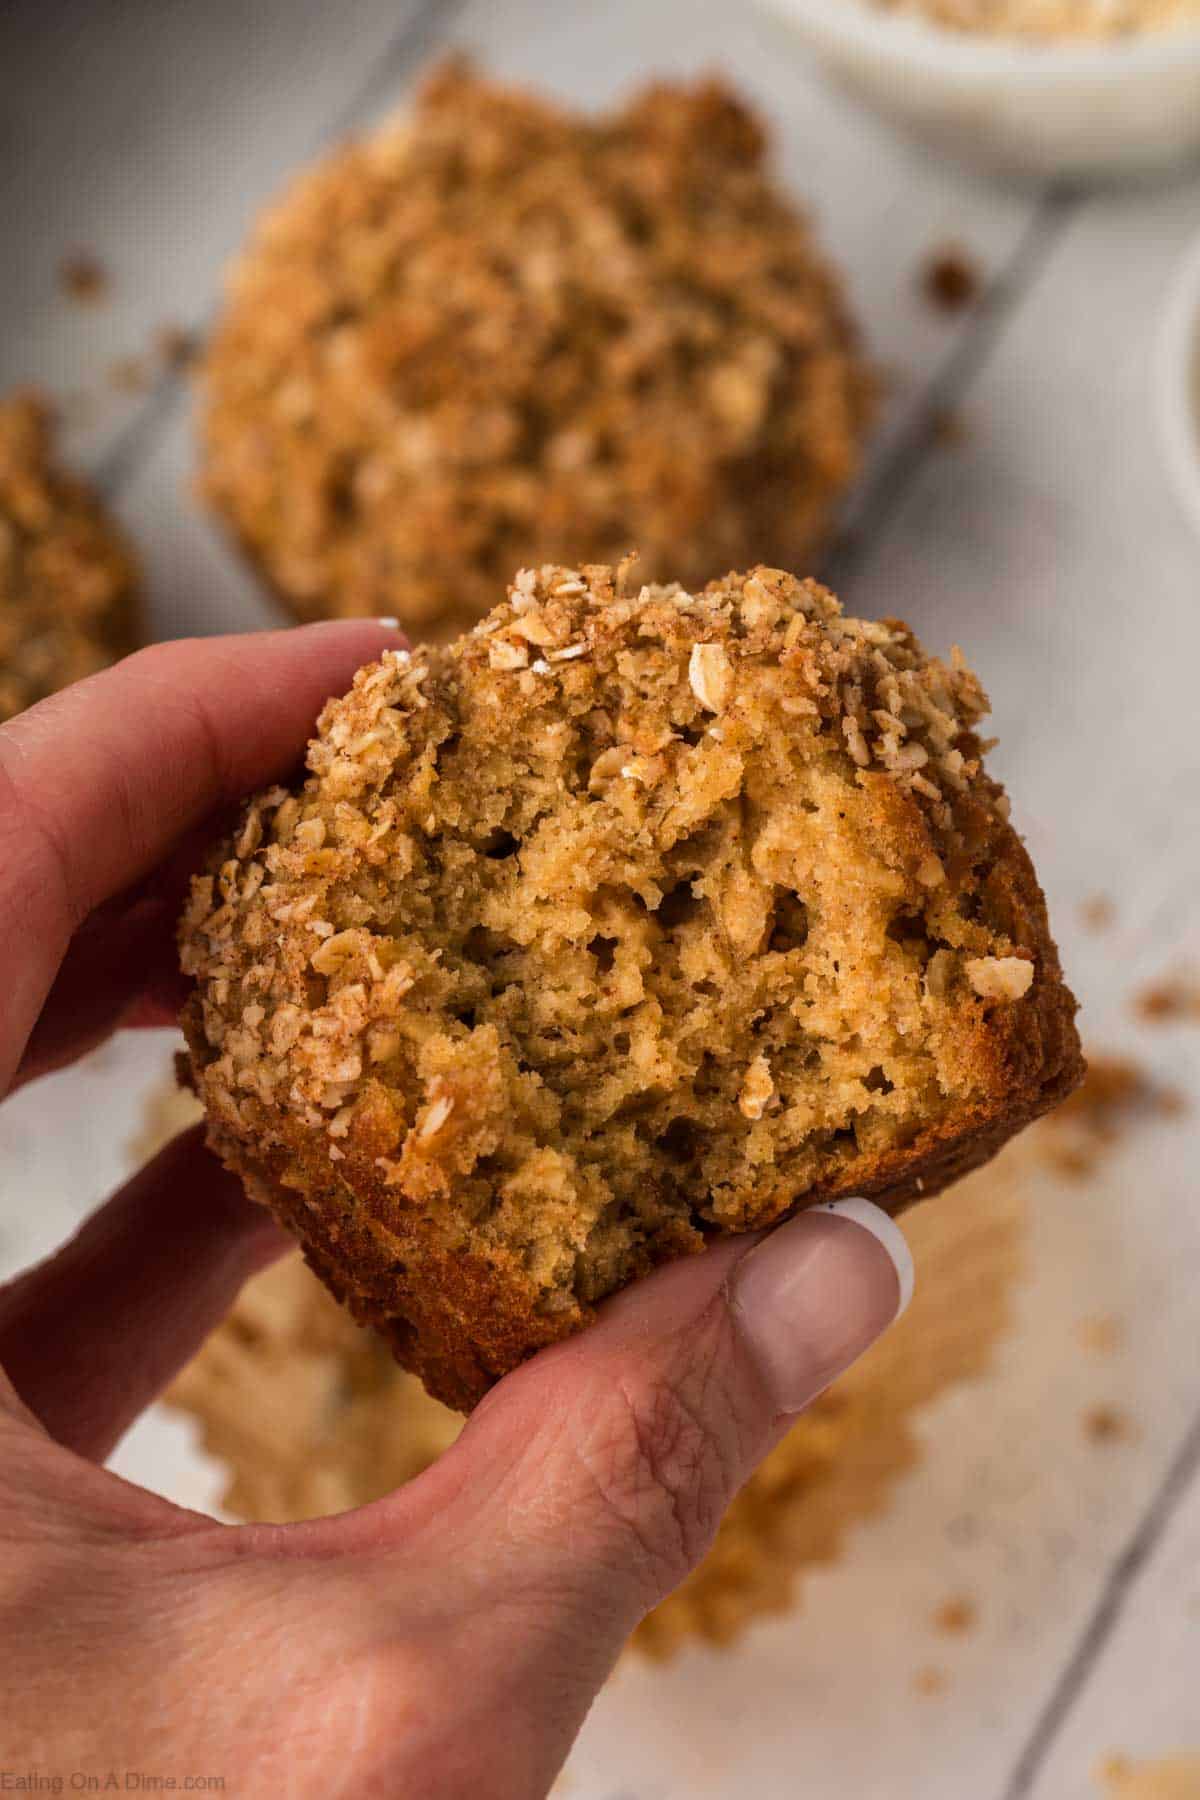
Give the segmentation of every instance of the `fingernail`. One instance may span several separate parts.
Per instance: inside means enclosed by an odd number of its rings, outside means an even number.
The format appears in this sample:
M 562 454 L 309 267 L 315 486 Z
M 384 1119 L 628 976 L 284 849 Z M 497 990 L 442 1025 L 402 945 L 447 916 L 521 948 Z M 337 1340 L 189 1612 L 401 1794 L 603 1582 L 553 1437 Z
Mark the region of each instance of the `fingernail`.
M 395 631 L 400 631 L 400 622 L 398 618 L 389 616 L 381 616 L 376 618 L 375 623 L 381 627 Z
M 903 1315 L 911 1301 L 915 1285 L 915 1266 L 908 1242 L 895 1220 L 881 1208 L 865 1198 L 852 1197 L 841 1201 L 820 1203 L 813 1212 L 849 1219 L 875 1237 L 889 1255 L 895 1269 L 900 1289 L 900 1297 L 895 1319 Z
M 740 1335 L 781 1415 L 799 1412 L 868 1348 L 906 1308 L 913 1289 L 913 1260 L 901 1232 L 880 1208 L 860 1198 L 810 1208 L 776 1229 L 737 1264 L 730 1280 L 729 1302 Z

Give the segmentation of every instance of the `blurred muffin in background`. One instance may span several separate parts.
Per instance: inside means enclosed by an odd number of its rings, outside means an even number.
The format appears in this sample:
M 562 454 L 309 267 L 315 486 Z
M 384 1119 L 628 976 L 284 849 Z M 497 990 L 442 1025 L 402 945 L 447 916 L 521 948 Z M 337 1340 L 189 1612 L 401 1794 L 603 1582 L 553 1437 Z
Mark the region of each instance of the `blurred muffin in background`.
M 949 1385 L 982 1373 L 1008 1323 L 1022 1257 L 1025 1212 L 1009 1151 L 960 1185 L 951 1204 L 919 1207 L 904 1219 L 918 1268 L 916 1296 L 904 1318 L 800 1420 L 733 1501 L 705 1563 L 639 1627 L 633 1642 L 649 1656 L 669 1656 L 691 1637 L 729 1643 L 756 1617 L 788 1609 L 803 1568 L 835 1557 L 852 1525 L 882 1509 L 894 1481 L 917 1460 L 916 1411 Z M 372 1501 L 421 1472 L 454 1441 L 464 1421 L 428 1396 L 417 1379 L 398 1368 L 384 1342 L 358 1326 L 293 1254 L 247 1284 L 232 1313 L 177 1381 L 168 1399 L 198 1419 L 205 1448 L 228 1470 L 223 1505 L 245 1520 L 287 1521 L 327 1514 Z
M 262 218 L 230 276 L 227 303 L 203 369 L 202 490 L 282 599 L 298 616 L 391 615 L 419 634 L 443 637 L 475 621 L 501 597 L 512 568 L 557 560 L 614 561 L 636 547 L 645 580 L 669 574 L 689 585 L 759 561 L 804 571 L 829 529 L 838 498 L 857 472 L 872 394 L 836 276 L 819 254 L 807 223 L 769 176 L 762 129 L 750 109 L 719 82 L 650 86 L 618 111 L 592 120 L 482 80 L 456 61 L 432 75 L 411 112 L 304 173 Z
M 55 691 L 112 663 L 134 647 L 137 634 L 137 566 L 131 549 L 90 488 L 55 465 L 51 410 L 36 393 L 19 390 L 0 400 L 0 723 Z

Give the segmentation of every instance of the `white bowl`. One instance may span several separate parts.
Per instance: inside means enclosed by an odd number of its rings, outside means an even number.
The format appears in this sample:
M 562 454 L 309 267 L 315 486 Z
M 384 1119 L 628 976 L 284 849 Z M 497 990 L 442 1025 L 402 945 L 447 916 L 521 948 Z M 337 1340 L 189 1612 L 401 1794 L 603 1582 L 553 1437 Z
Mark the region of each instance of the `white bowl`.
M 1102 40 L 1036 43 L 959 33 L 911 15 L 890 13 L 863 0 L 758 0 L 767 13 L 812 52 L 837 81 L 893 121 L 962 160 L 1020 177 L 1076 183 L 1146 174 L 1200 154 L 1200 27 Z
M 1187 254 L 1172 287 L 1158 341 L 1155 374 L 1157 407 L 1163 449 L 1174 488 L 1195 529 L 1200 533 L 1200 239 Z

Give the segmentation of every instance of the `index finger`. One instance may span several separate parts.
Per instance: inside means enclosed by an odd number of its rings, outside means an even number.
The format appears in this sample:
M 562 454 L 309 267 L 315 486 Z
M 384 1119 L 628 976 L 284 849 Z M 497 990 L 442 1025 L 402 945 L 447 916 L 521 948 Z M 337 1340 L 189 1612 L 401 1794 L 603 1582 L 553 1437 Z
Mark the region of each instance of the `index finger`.
M 356 668 L 401 641 L 395 629 L 376 620 L 155 645 L 33 707 L 0 728 L 0 980 L 8 998 L 0 1031 L 0 1094 L 6 1086 L 74 931 L 93 909 L 152 870 L 182 834 L 218 807 L 285 773 L 298 759 L 324 700 L 348 687 Z

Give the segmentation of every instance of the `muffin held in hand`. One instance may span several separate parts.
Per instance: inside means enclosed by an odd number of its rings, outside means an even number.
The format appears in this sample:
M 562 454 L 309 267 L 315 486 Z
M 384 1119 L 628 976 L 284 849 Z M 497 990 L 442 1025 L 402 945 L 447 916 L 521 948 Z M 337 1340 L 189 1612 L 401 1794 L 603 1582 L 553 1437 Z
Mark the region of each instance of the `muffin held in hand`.
M 1072 1088 L 1082 1071 L 1077 1034 L 1035 875 L 974 736 L 986 698 L 963 662 L 930 660 L 903 624 L 848 620 L 825 589 L 767 568 L 724 578 L 699 593 L 631 582 L 629 566 L 521 571 L 505 603 L 453 646 L 388 654 L 323 711 L 303 787 L 261 795 L 195 886 L 182 933 L 184 968 L 198 983 L 184 1022 L 215 1149 L 299 1237 L 314 1267 L 438 1397 L 464 1409 L 531 1351 L 586 1324 L 593 1304 L 658 1263 L 816 1200 L 865 1193 L 894 1208 L 952 1182 Z
M 428 82 L 414 109 L 369 139 L 344 147 L 302 177 L 263 218 L 234 270 L 204 374 L 203 485 L 208 498 L 285 603 L 301 617 L 394 615 L 419 635 L 449 636 L 486 613 L 519 561 L 613 560 L 637 542 L 646 577 L 700 582 L 759 558 L 807 567 L 859 462 L 870 392 L 837 282 L 800 214 L 770 176 L 757 119 L 719 83 L 653 85 L 617 112 L 590 119 L 481 80 L 454 62 Z
M 55 465 L 49 408 L 35 393 L 17 392 L 0 401 L 0 723 L 61 688 L 107 666 L 135 647 L 137 617 L 137 571 L 133 554 L 89 487 Z

